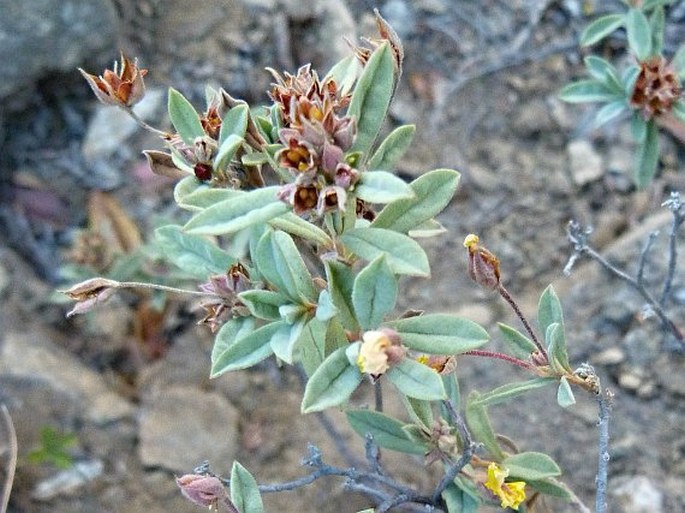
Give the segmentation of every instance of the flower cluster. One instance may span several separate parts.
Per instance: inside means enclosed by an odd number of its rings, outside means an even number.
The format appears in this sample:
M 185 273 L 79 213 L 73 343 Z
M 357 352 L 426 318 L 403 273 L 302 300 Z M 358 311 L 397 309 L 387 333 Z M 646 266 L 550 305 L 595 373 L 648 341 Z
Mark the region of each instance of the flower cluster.
M 355 169 L 345 160 L 344 155 L 351 147 L 356 133 L 356 124 L 352 118 L 340 113 L 349 104 L 350 96 L 340 96 L 336 82 L 332 78 L 322 82 L 309 66 L 300 67 L 296 75 L 285 73 L 283 77 L 271 69 L 276 81 L 269 95 L 281 112 L 284 127 L 279 130 L 279 140 L 285 147 L 276 155 L 279 165 L 290 172 L 294 180 L 282 188 L 279 197 L 293 206 L 296 213 L 301 214 L 314 210 L 320 215 L 329 208 L 344 210 L 347 197 L 346 192 L 359 180 L 359 171 Z
M 643 117 L 647 120 L 671 110 L 674 103 L 681 97 L 682 89 L 675 68 L 661 56 L 654 56 L 640 63 L 640 70 L 630 100 L 631 107 L 641 111 Z
M 491 462 L 488 467 L 487 480 L 483 485 L 500 499 L 502 508 L 510 508 L 518 510 L 519 505 L 526 499 L 525 489 L 526 483 L 522 481 L 512 482 L 505 482 L 506 477 L 509 475 L 509 470 L 502 468 L 498 464 Z

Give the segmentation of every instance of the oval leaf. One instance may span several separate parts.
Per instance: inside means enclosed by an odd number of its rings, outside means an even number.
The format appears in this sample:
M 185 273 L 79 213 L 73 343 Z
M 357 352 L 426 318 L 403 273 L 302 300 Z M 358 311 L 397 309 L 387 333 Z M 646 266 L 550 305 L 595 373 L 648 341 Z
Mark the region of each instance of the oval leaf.
M 536 452 L 525 452 L 510 456 L 502 461 L 502 465 L 508 469 L 510 479 L 520 479 L 525 481 L 532 480 L 538 480 L 561 475 L 561 470 L 551 457 L 545 454 Z
M 327 233 L 315 225 L 303 219 L 292 212 L 287 213 L 268 221 L 269 225 L 275 228 L 304 239 L 312 241 L 325 247 L 333 247 L 333 241 Z
M 256 480 L 239 462 L 234 461 L 231 472 L 230 485 L 230 491 L 231 501 L 240 513 L 264 513 L 264 508 Z
M 469 395 L 465 412 L 465 416 L 467 424 L 472 434 L 477 441 L 481 442 L 496 461 L 501 461 L 505 456 L 498 442 L 487 413 L 486 407 L 476 402 L 480 396 L 475 390 Z
M 577 81 L 567 85 L 560 91 L 559 95 L 560 99 L 569 103 L 600 102 L 620 100 L 623 95 L 604 84 L 594 79 L 585 80 Z
M 168 110 L 170 119 L 174 127 L 182 139 L 186 144 L 191 145 L 197 137 L 201 137 L 205 135 L 198 113 L 190 103 L 180 92 L 173 88 L 169 88 L 168 95 Z
M 238 296 L 242 302 L 246 305 L 252 315 L 260 319 L 269 320 L 279 320 L 281 317 L 279 311 L 279 307 L 289 302 L 287 297 L 274 291 L 255 289 L 241 292 Z
M 566 408 L 575 404 L 576 401 L 574 395 L 570 386 L 565 376 L 561 378 L 557 393 L 557 402 L 562 408 Z
M 254 329 L 254 319 L 248 317 L 231 319 L 222 326 L 216 336 L 212 350 L 211 357 L 212 366 L 222 353 L 239 339 L 249 335 Z
M 236 136 L 240 138 L 244 138 L 247 130 L 249 113 L 249 108 L 247 104 L 238 104 L 231 108 L 223 117 L 220 130 L 219 141 L 220 147 L 228 137 L 232 135 Z
M 394 308 L 397 297 L 398 287 L 396 279 L 388 266 L 384 255 L 380 255 L 362 270 L 355 279 L 352 294 L 352 299 L 357 320 L 363 330 L 377 328 L 389 312 Z
M 648 20 L 640 8 L 630 8 L 626 16 L 626 29 L 629 46 L 639 61 L 644 60 L 650 56 L 652 49 L 651 29 Z
M 285 294 L 297 303 L 307 302 L 314 304 L 318 296 L 318 292 L 312 281 L 312 278 L 295 244 L 289 235 L 280 231 L 273 232 L 269 231 L 261 238 L 257 247 L 257 264 L 260 271 L 268 281 L 276 286 L 279 292 Z
M 383 228 L 399 232 L 406 233 L 432 218 L 442 211 L 448 204 L 452 198 L 459 182 L 460 174 L 456 171 L 448 169 L 438 169 L 426 173 L 408 185 L 414 193 L 414 197 L 393 202 L 385 207 L 374 220 L 371 226 L 377 228 Z
M 508 401 L 515 397 L 534 390 L 556 383 L 556 378 L 535 378 L 527 381 L 511 383 L 498 387 L 489 392 L 483 394 L 473 403 L 486 406 L 503 403 Z
M 489 335 L 481 326 L 469 320 L 446 314 L 429 314 L 393 321 L 385 324 L 398 332 L 403 344 L 413 350 L 431 354 L 448 355 L 459 354 L 481 346 L 489 341 Z
M 429 401 L 446 399 L 447 395 L 441 377 L 435 370 L 428 366 L 411 359 L 405 358 L 399 364 L 392 366 L 386 374 L 387 378 L 397 387 L 402 394 L 415 398 Z
M 367 433 L 372 435 L 375 443 L 379 446 L 388 449 L 400 452 L 412 454 L 425 454 L 426 450 L 426 445 L 415 442 L 409 438 L 403 428 L 403 424 L 397 420 L 378 412 L 367 410 L 350 410 L 345 413 L 349 423 L 353 430 L 362 437 L 365 437 Z
M 356 365 L 350 365 L 346 353 L 346 347 L 341 347 L 328 356 L 312 375 L 306 385 L 301 407 L 302 413 L 321 411 L 327 408 L 339 405 L 346 401 L 358 386 L 363 376 Z
M 218 354 L 212 364 L 210 377 L 214 378 L 228 371 L 243 369 L 248 368 L 262 361 L 271 355 L 273 351 L 270 344 L 271 336 L 285 324 L 282 320 L 268 324 L 254 331 L 247 335 L 225 344 L 222 339 L 222 329 L 218 334 L 215 344 L 219 343 L 226 346 L 226 349 Z M 227 336 L 232 334 L 227 332 Z
M 414 195 L 412 189 L 400 178 L 391 173 L 384 171 L 367 171 L 362 173 L 361 178 L 354 190 L 357 197 L 370 203 L 389 203 L 399 199 L 410 198 Z
M 276 194 L 280 187 L 274 186 L 250 191 L 241 195 L 219 202 L 193 216 L 183 228 L 190 233 L 210 235 L 223 235 L 235 232 L 256 224 L 265 222 L 288 211 L 290 207 L 277 199 Z
M 368 169 L 393 169 L 395 165 L 406 152 L 411 145 L 416 129 L 415 125 L 403 125 L 393 130 L 383 141 L 368 162 Z
M 218 274 L 225 273 L 230 265 L 235 263 L 236 259 L 208 240 L 201 237 L 182 232 L 180 226 L 170 225 L 155 229 L 155 235 L 158 244 L 162 247 L 164 258 L 171 262 L 187 273 L 204 280 L 210 274 Z
M 357 123 L 357 133 L 350 151 L 354 152 L 358 151 L 365 155 L 367 155 L 376 138 L 385 119 L 395 85 L 395 67 L 391 49 L 388 42 L 383 42 L 373 53 L 368 60 L 353 92 L 347 114 L 355 119 Z
M 636 155 L 635 182 L 638 188 L 643 189 L 651 182 L 656 172 L 659 159 L 659 148 L 658 129 L 655 121 L 653 119 L 646 123 L 646 132 L 643 141 L 637 146 Z
M 227 169 L 230 162 L 233 158 L 237 150 L 241 147 L 243 140 L 241 137 L 231 134 L 224 141 L 220 146 L 218 151 L 214 159 L 213 164 L 214 169 L 224 172 Z
M 548 355 L 551 367 L 559 374 L 563 374 L 571 371 L 566 345 L 564 330 L 562 325 L 558 323 L 552 323 L 547 329 L 545 339 L 548 349 Z
M 561 304 L 551 284 L 542 292 L 538 305 L 538 326 L 539 324 L 541 334 L 546 334 L 548 327 L 554 323 L 559 323 L 563 328 L 563 314 Z
M 385 254 L 389 267 L 394 273 L 417 276 L 429 276 L 430 270 L 427 256 L 421 247 L 413 240 L 405 235 L 380 228 L 357 228 L 345 232 L 340 238 L 344 245 L 357 255 L 367 260 L 372 261 L 380 255 Z
M 502 323 L 497 323 L 505 342 L 514 355 L 520 358 L 526 359 L 530 357 L 531 353 L 537 351 L 537 348 L 533 341 L 514 328 Z
M 580 37 L 580 42 L 582 46 L 588 46 L 594 44 L 607 36 L 622 26 L 624 23 L 625 16 L 622 14 L 612 14 L 603 16 L 595 20 L 585 28 Z
M 327 260 L 325 262 L 326 274 L 330 296 L 338 312 L 338 318 L 345 328 L 351 331 L 357 331 L 359 327 L 354 311 L 354 306 L 352 300 L 352 294 L 354 279 L 354 274 L 349 266 L 337 261 Z

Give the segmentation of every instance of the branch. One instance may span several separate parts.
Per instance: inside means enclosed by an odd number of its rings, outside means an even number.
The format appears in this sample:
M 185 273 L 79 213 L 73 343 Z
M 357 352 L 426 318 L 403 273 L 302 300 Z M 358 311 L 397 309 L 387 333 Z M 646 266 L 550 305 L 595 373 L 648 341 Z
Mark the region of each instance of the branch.
M 443 492 L 453 481 L 466 464 L 470 462 L 475 450 L 476 446 L 462 416 L 458 413 L 450 400 L 445 400 L 443 403 L 453 423 L 459 431 L 464 444 L 464 449 L 460 458 L 452 465 L 447 470 L 445 474 L 433 493 L 432 498 L 432 503 L 437 504 Z
M 598 453 L 598 470 L 596 478 L 596 498 L 595 513 L 607 513 L 607 496 L 608 464 L 610 459 L 609 446 L 609 423 L 611 408 L 611 402 L 613 395 L 610 391 L 606 391 L 597 395 L 599 410 L 598 428 L 599 432 Z
M 685 343 L 685 339 L 684 335 L 668 316 L 662 306 L 646 288 L 642 282 L 632 277 L 622 270 L 613 265 L 595 250 L 587 244 L 587 238 L 591 230 L 582 228 L 576 221 L 570 221 L 567 230 L 567 236 L 574 246 L 574 252 L 571 256 L 564 270 L 564 274 L 569 274 L 571 267 L 580 255 L 586 255 L 597 262 L 607 271 L 612 275 L 622 280 L 639 293 L 654 311 L 659 318 L 664 329 L 671 332 L 674 336 L 681 344 Z
M 0 513 L 5 513 L 8 507 L 10 495 L 13 484 L 17 461 L 18 448 L 16 434 L 12 420 L 7 408 L 4 404 L 0 404 L 0 411 L 5 427 L 9 441 L 9 460 L 7 466 L 7 472 L 0 499 Z

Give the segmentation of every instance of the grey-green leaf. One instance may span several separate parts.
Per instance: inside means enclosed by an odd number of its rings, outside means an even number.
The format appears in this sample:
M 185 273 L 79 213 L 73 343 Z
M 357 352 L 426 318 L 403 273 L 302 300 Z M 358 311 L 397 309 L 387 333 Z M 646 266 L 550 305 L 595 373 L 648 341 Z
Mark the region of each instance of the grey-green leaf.
M 403 428 L 403 424 L 397 420 L 378 412 L 367 410 L 347 410 L 346 416 L 350 425 L 361 437 L 365 437 L 367 433 L 371 434 L 375 442 L 379 446 L 387 449 L 410 454 L 424 454 L 426 450 L 426 445 L 418 443 L 409 438 Z
M 260 319 L 269 320 L 278 320 L 282 317 L 279 312 L 279 307 L 289 302 L 288 298 L 280 293 L 268 290 L 254 289 L 242 292 L 238 295 L 240 299 L 247 307 L 252 315 Z
M 424 174 L 408 185 L 414 191 L 414 197 L 393 202 L 385 207 L 374 220 L 371 226 L 375 228 L 383 228 L 399 232 L 406 233 L 432 218 L 442 211 L 450 202 L 459 183 L 460 174 L 456 171 L 448 169 L 437 169 Z
M 496 461 L 501 461 L 505 457 L 504 453 L 500 447 L 485 407 L 477 402 L 480 396 L 475 390 L 469 395 L 465 412 L 466 423 L 477 441 L 481 442 Z
M 545 454 L 537 452 L 523 452 L 508 457 L 502 461 L 502 465 L 509 470 L 509 479 L 534 480 L 538 480 L 561 475 L 561 470 L 551 457 Z
M 548 355 L 551 367 L 560 374 L 571 371 L 567 350 L 563 325 L 555 322 L 549 325 L 546 331 L 545 339 L 548 349 Z
M 391 173 L 384 171 L 366 171 L 361 174 L 360 180 L 354 190 L 356 196 L 361 199 L 370 203 L 376 203 L 383 204 L 402 199 L 410 198 L 414 195 L 412 190 L 409 185 L 400 178 Z
M 192 105 L 180 92 L 173 88 L 169 88 L 168 97 L 168 108 L 169 116 L 174 127 L 184 142 L 189 145 L 193 144 L 195 138 L 205 135 L 204 129 L 201 124 L 199 115 Z
M 234 461 L 231 472 L 230 489 L 231 502 L 233 503 L 240 513 L 264 513 L 264 508 L 263 504 L 256 480 L 238 461 Z
M 622 26 L 624 23 L 625 16 L 622 14 L 611 14 L 598 18 L 588 25 L 582 33 L 580 39 L 581 46 L 588 46 L 594 44 L 607 36 Z
M 232 343 L 226 344 L 226 349 L 218 354 L 212 363 L 210 377 L 214 378 L 228 371 L 243 369 L 248 368 L 260 362 L 268 357 L 273 353 L 270 344 L 270 340 L 272 336 L 284 323 L 283 321 L 277 321 L 263 326 L 240 338 L 234 339 Z M 219 343 L 221 336 L 221 330 L 220 330 L 215 343 Z
M 502 323 L 497 323 L 505 342 L 514 355 L 525 360 L 529 358 L 531 354 L 537 350 L 537 347 L 532 340 L 514 328 Z
M 402 394 L 401 397 L 403 403 L 413 421 L 417 424 L 422 426 L 427 429 L 431 429 L 433 425 L 434 419 L 430 401 L 415 398 Z M 443 386 L 445 383 L 443 379 Z M 449 398 L 449 392 L 447 392 Z
M 277 185 L 253 190 L 246 193 L 220 202 L 196 214 L 189 220 L 184 229 L 191 233 L 210 235 L 222 235 L 236 232 L 256 224 L 265 222 L 288 211 L 290 207 L 276 198 L 276 194 L 279 189 Z
M 227 138 L 232 135 L 242 138 L 241 139 L 245 137 L 248 124 L 249 108 L 247 104 L 238 104 L 233 107 L 225 114 L 221 124 L 219 139 L 219 144 L 222 145 Z
M 355 279 L 352 294 L 352 300 L 357 319 L 362 329 L 366 330 L 377 328 L 389 312 L 394 308 L 397 297 L 398 287 L 395 277 L 388 265 L 384 255 L 380 255 L 361 270 Z
M 328 356 L 308 380 L 305 390 L 301 406 L 302 413 L 309 413 L 323 410 L 330 407 L 337 406 L 345 402 L 358 386 L 362 379 L 362 375 L 358 367 L 350 364 L 345 351 L 347 347 L 341 347 Z
M 644 141 L 637 146 L 636 155 L 635 182 L 638 188 L 643 189 L 652 181 L 657 169 L 659 157 L 659 147 L 658 128 L 654 118 L 646 123 L 646 131 Z
M 574 82 L 565 86 L 559 94 L 560 99 L 569 103 L 599 102 L 614 101 L 622 98 L 623 95 L 614 90 L 603 83 L 595 79 L 587 79 Z
M 327 233 L 315 225 L 303 219 L 292 212 L 287 213 L 268 221 L 269 225 L 275 228 L 304 239 L 312 241 L 325 247 L 333 247 L 333 241 Z
M 376 49 L 367 62 L 354 90 L 347 113 L 357 121 L 357 134 L 350 151 L 358 151 L 367 156 L 375 140 L 385 119 L 395 86 L 395 72 L 393 56 L 388 42 L 384 42 Z
M 534 378 L 529 380 L 505 384 L 479 396 L 479 398 L 473 404 L 479 404 L 484 406 L 488 406 L 507 402 L 516 397 L 534 390 L 556 383 L 556 379 L 552 378 Z
M 613 120 L 620 116 L 622 114 L 628 112 L 628 103 L 624 100 L 618 100 L 606 104 L 601 108 L 596 113 L 593 125 L 595 129 L 596 129 Z
M 560 381 L 559 386 L 557 392 L 557 402 L 562 408 L 566 408 L 575 404 L 576 402 L 573 392 L 565 376 L 563 376 Z
M 644 60 L 649 57 L 652 51 L 652 47 L 651 32 L 649 22 L 642 10 L 637 8 L 630 8 L 626 16 L 626 29 L 629 46 L 639 61 Z
M 211 357 L 212 367 L 222 353 L 238 340 L 250 334 L 254 329 L 255 324 L 253 319 L 249 317 L 232 318 L 222 326 L 216 336 L 212 350 Z
M 243 138 L 233 134 L 230 134 L 223 142 L 220 146 L 214 159 L 213 164 L 214 169 L 220 171 L 226 171 L 230 162 L 233 158 L 243 142 Z
M 413 350 L 431 354 L 446 355 L 459 354 L 474 349 L 483 345 L 489 340 L 489 335 L 481 326 L 469 320 L 446 314 L 428 314 L 389 322 L 385 324 L 396 330 L 399 334 L 403 344 Z
M 368 162 L 368 168 L 373 170 L 376 169 L 393 169 L 395 165 L 406 152 L 411 145 L 416 129 L 415 125 L 403 125 L 393 130 L 383 141 Z
M 200 279 L 206 279 L 208 275 L 225 273 L 230 265 L 236 262 L 234 258 L 215 244 L 204 238 L 182 232 L 180 226 L 169 225 L 155 229 L 155 235 L 157 242 L 163 250 L 164 257 L 184 271 Z
M 681 81 L 685 80 L 685 42 L 683 42 L 678 49 L 675 54 L 671 62 L 672 66 L 674 67 L 676 72 L 678 76 Z
M 427 277 L 430 273 L 429 263 L 426 255 L 422 248 L 411 238 L 403 234 L 380 228 L 356 228 L 345 232 L 340 238 L 344 245 L 358 256 L 370 261 L 376 259 L 379 255 L 386 254 L 387 262 L 393 273 Z
M 435 370 L 428 366 L 409 358 L 405 358 L 399 363 L 391 367 L 386 374 L 387 378 L 395 385 L 402 394 L 415 398 L 429 401 L 436 400 L 445 400 L 447 396 L 441 377 Z
M 538 324 L 540 328 L 540 332 L 544 335 L 547 331 L 549 325 L 553 323 L 559 323 L 563 328 L 563 313 L 561 304 L 551 284 L 542 292 L 538 305 Z
M 314 304 L 318 296 L 318 292 L 312 281 L 312 278 L 295 244 L 289 235 L 280 231 L 269 231 L 261 238 L 257 248 L 257 265 L 263 276 L 271 283 L 277 286 L 278 291 L 285 294 L 297 303 L 307 302 Z
M 351 331 L 355 331 L 359 329 L 359 325 L 356 319 L 352 297 L 353 285 L 355 277 L 351 269 L 348 265 L 332 260 L 327 260 L 325 263 L 328 288 L 332 300 L 338 311 L 338 317 L 345 328 Z

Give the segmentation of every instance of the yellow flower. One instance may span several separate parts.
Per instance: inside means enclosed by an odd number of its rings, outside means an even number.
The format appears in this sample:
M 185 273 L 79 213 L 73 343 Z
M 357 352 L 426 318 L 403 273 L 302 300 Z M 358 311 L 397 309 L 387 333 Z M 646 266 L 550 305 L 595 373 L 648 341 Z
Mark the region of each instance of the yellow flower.
M 389 368 L 387 349 L 393 344 L 387 334 L 381 331 L 366 331 L 362 337 L 363 341 L 360 348 L 357 364 L 361 372 L 373 375 L 380 375 L 386 372 Z
M 525 488 L 526 483 L 522 481 L 504 483 L 505 478 L 509 475 L 509 471 L 492 462 L 488 467 L 488 476 L 487 480 L 484 484 L 486 488 L 493 492 L 501 501 L 501 507 L 504 508 L 510 507 L 517 510 L 519 505 L 526 499 Z

